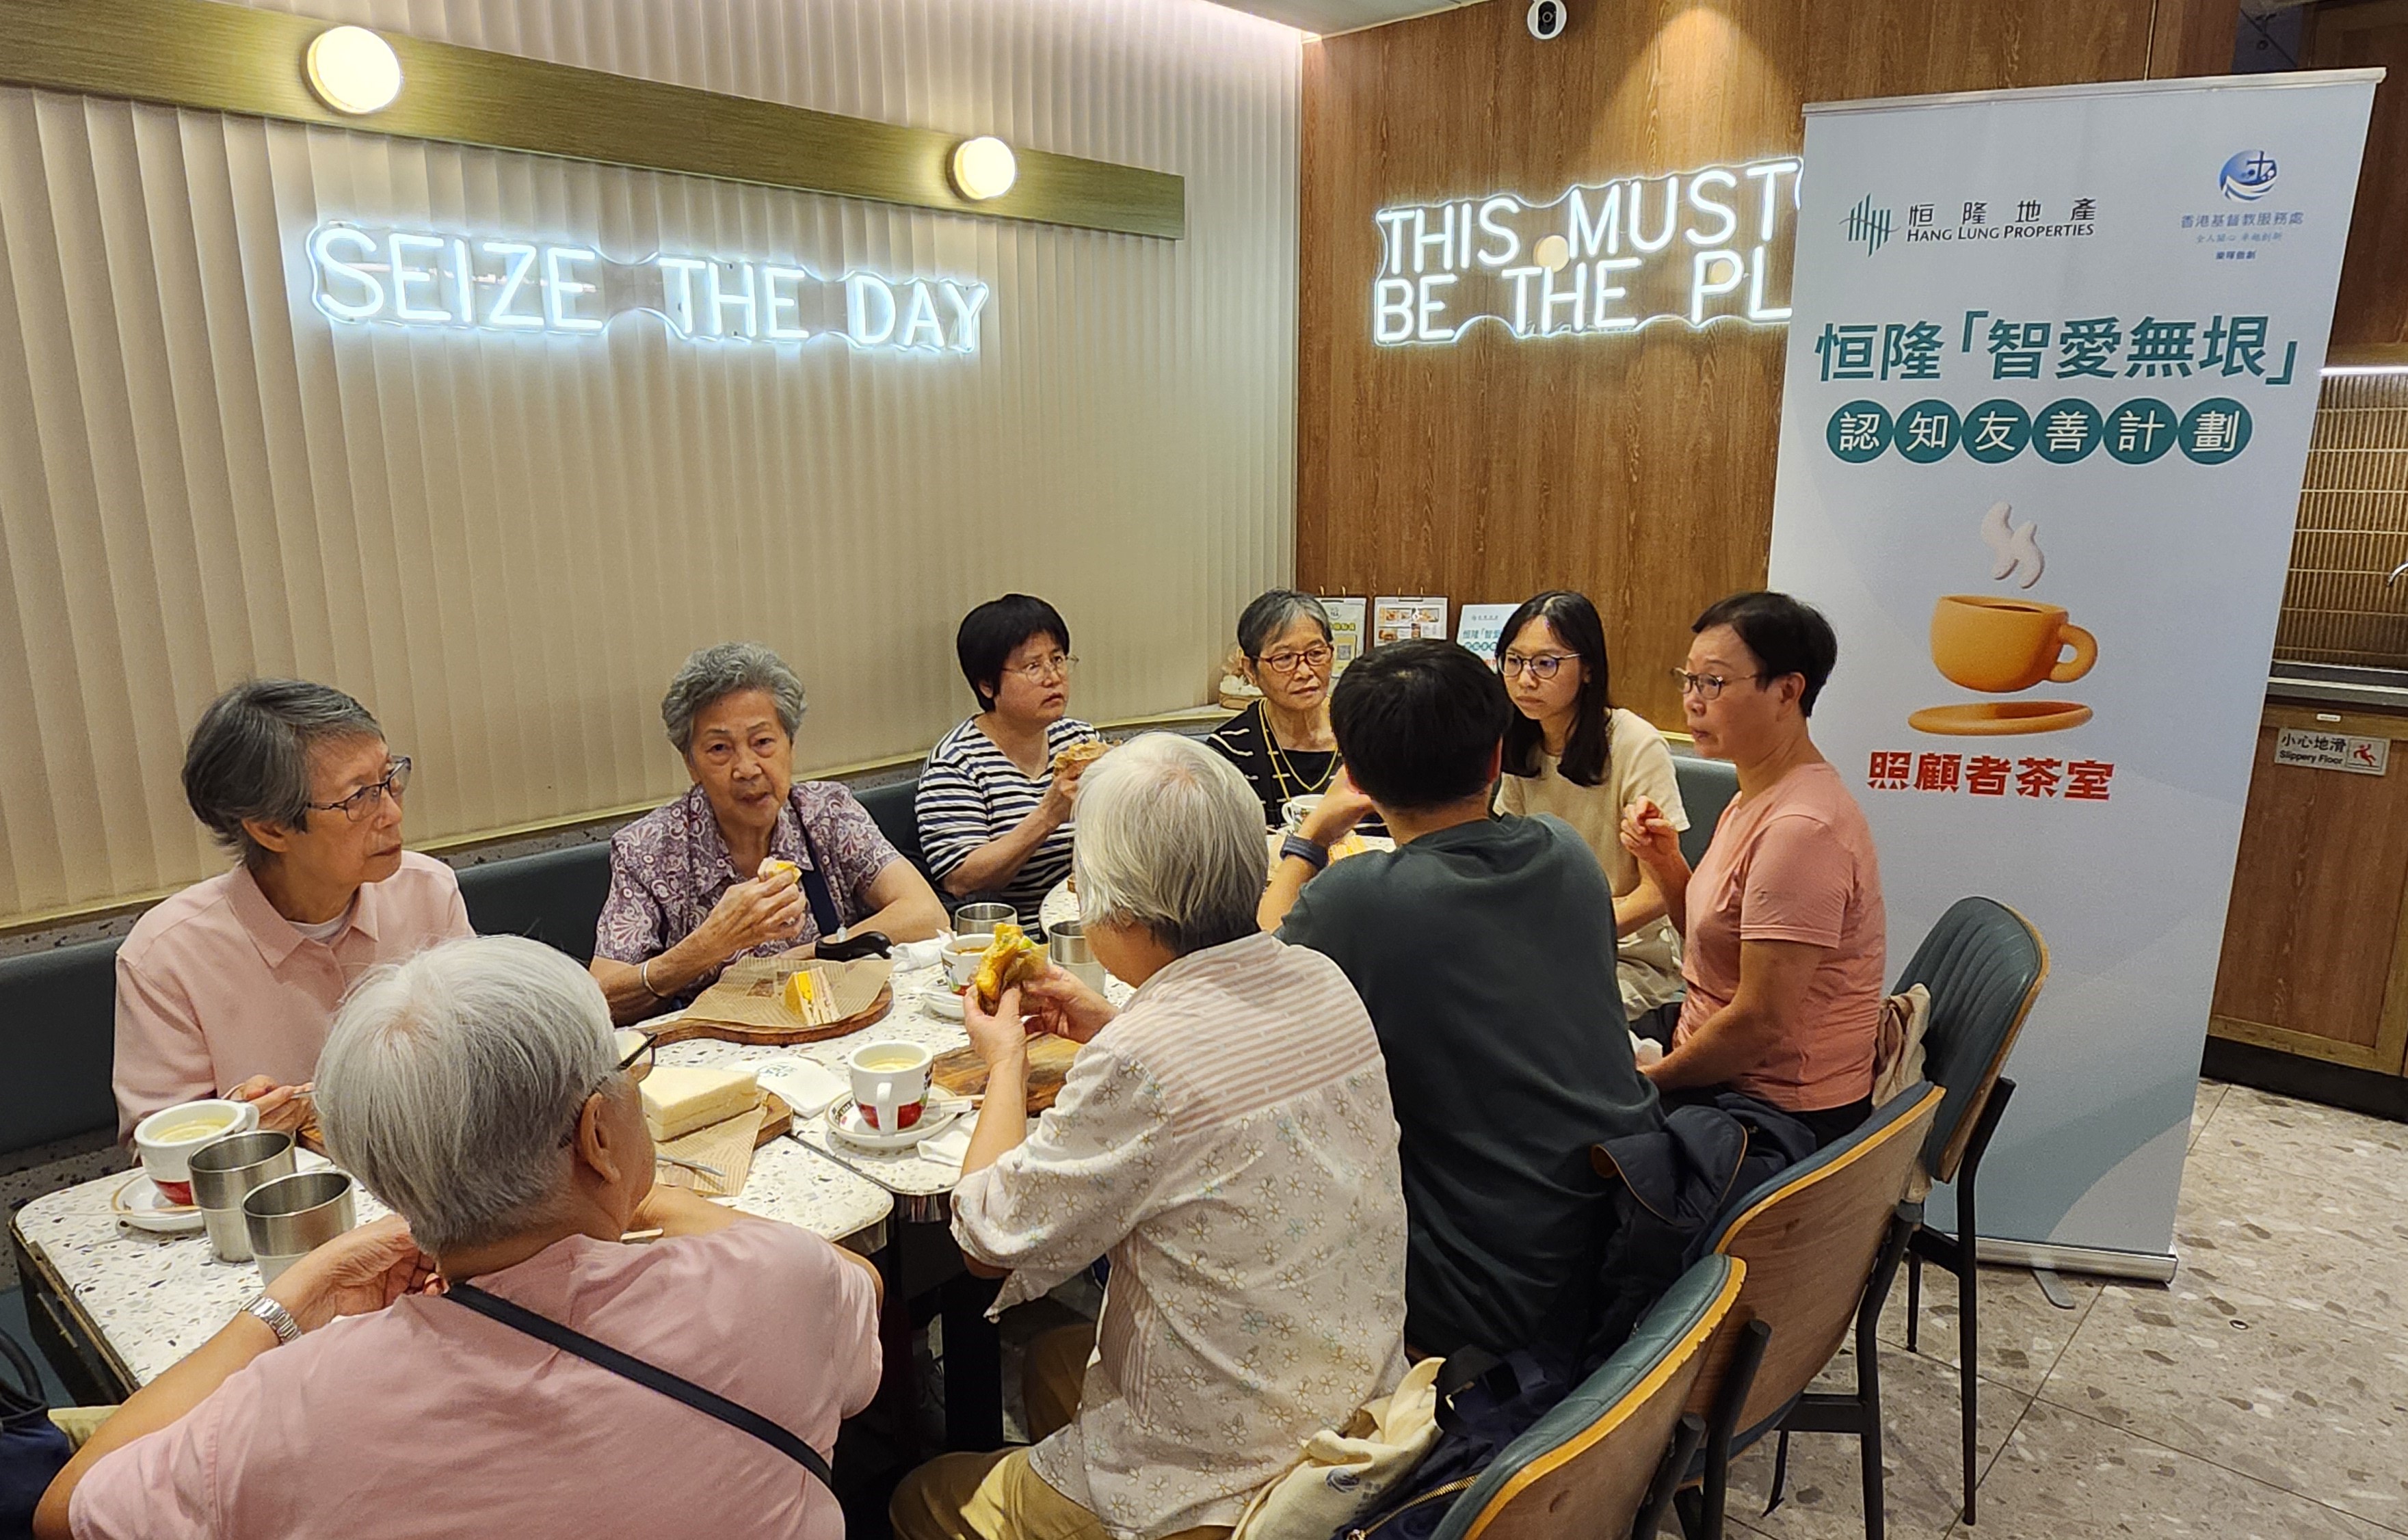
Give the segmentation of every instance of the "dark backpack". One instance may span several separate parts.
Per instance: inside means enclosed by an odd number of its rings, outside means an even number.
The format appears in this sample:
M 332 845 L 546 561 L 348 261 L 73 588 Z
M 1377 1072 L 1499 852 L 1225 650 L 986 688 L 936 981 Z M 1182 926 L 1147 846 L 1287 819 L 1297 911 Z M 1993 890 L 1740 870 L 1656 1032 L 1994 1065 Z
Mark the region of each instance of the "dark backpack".
M 0 1379 L 0 1538 L 30 1535 L 34 1513 L 50 1484 L 72 1456 L 71 1441 L 50 1419 L 38 1371 L 25 1349 L 5 1332 L 0 1332 L 0 1357 L 7 1360 L 22 1389 Z
M 1476 1348 L 1467 1348 L 1448 1357 L 1436 1384 L 1438 1437 L 1399 1490 L 1334 1536 L 1332 1540 L 1429 1540 L 1460 1493 L 1469 1488 L 1501 1450 L 1557 1404 L 1579 1383 L 1579 1367 L 1563 1355 L 1520 1349 L 1501 1357 Z

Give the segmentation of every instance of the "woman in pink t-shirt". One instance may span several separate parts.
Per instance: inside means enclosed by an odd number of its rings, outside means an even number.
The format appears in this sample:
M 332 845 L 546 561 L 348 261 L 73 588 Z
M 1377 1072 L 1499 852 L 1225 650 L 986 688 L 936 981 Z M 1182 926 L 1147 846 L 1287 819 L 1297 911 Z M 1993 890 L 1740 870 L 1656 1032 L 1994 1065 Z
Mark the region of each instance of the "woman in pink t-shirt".
M 1621 836 L 1683 932 L 1685 998 L 1670 1052 L 1645 1071 L 1669 1098 L 1735 1089 L 1797 1116 L 1827 1145 L 1854 1129 L 1869 1116 L 1884 983 L 1885 923 L 1875 849 L 1869 825 L 1842 779 L 1812 742 L 1807 717 L 1837 658 L 1836 635 L 1819 611 L 1785 594 L 1757 592 L 1729 596 L 1698 617 L 1685 666 L 1677 671 L 1687 725 L 1700 753 L 1735 763 L 1740 788 L 1694 873 L 1681 855 L 1675 825 L 1644 798 L 1626 813 Z

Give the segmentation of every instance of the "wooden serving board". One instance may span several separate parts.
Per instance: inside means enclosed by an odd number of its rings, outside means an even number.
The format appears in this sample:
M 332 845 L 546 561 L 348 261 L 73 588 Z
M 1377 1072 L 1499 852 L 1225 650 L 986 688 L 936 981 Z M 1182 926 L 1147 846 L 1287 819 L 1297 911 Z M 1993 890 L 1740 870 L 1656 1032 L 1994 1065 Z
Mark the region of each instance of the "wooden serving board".
M 1027 1110 L 1032 1116 L 1053 1106 L 1062 1088 L 1070 1063 L 1076 1055 L 1079 1046 L 1062 1038 L 1047 1035 L 1030 1040 Z M 965 1097 L 984 1094 L 989 1071 L 973 1048 L 964 1047 L 935 1058 L 930 1068 L 933 1083 L 954 1095 Z
M 848 1034 L 884 1019 L 894 1007 L 892 986 L 882 985 L 869 1005 L 834 1022 L 820 1026 L 790 1025 L 761 1025 L 699 1019 L 690 1012 L 660 1029 L 654 1042 L 660 1047 L 697 1039 L 709 1039 L 752 1046 L 787 1046 L 822 1041 Z

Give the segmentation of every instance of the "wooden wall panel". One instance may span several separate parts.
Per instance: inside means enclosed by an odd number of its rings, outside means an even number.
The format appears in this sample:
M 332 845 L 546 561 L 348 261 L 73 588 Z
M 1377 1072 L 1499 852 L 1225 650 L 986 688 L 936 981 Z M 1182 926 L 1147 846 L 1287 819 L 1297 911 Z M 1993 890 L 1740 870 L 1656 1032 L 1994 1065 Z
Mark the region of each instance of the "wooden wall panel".
M 1764 580 L 1784 341 L 1779 329 L 1654 327 L 1634 336 L 1532 345 L 1481 327 L 1452 347 L 1380 349 L 1370 340 L 1369 289 L 1380 260 L 1373 211 L 1385 205 L 1512 190 L 1544 200 L 1569 183 L 1797 151 L 1806 101 L 2060 83 L 2222 69 L 2231 54 L 2233 0 L 1584 0 L 1563 39 L 1535 43 L 1516 0 L 1495 2 L 1305 47 L 1298 367 L 1298 578 L 1306 588 L 1351 593 L 1444 592 L 1457 603 L 1512 601 L 1556 584 L 1586 590 L 1606 612 L 1619 701 L 1667 725 L 1679 720 L 1666 671 L 1684 654 L 1687 620 L 1714 596 Z
M 2337 304 L 2333 347 L 2408 345 L 2408 199 L 2400 194 L 2408 182 L 2408 0 L 2363 0 L 2356 4 L 2328 4 L 2310 10 L 2302 62 L 2312 68 L 2385 66 L 2390 74 L 2377 90 Z

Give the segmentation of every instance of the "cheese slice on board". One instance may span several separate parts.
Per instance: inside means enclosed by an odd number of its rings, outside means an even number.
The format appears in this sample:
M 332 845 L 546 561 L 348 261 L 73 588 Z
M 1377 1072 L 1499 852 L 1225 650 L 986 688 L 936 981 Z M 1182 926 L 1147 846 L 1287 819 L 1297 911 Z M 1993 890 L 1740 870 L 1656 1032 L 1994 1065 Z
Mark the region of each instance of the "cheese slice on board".
M 640 1083 L 645 1117 L 654 1140 L 671 1140 L 750 1110 L 758 1101 L 756 1076 L 752 1070 L 655 1065 Z

